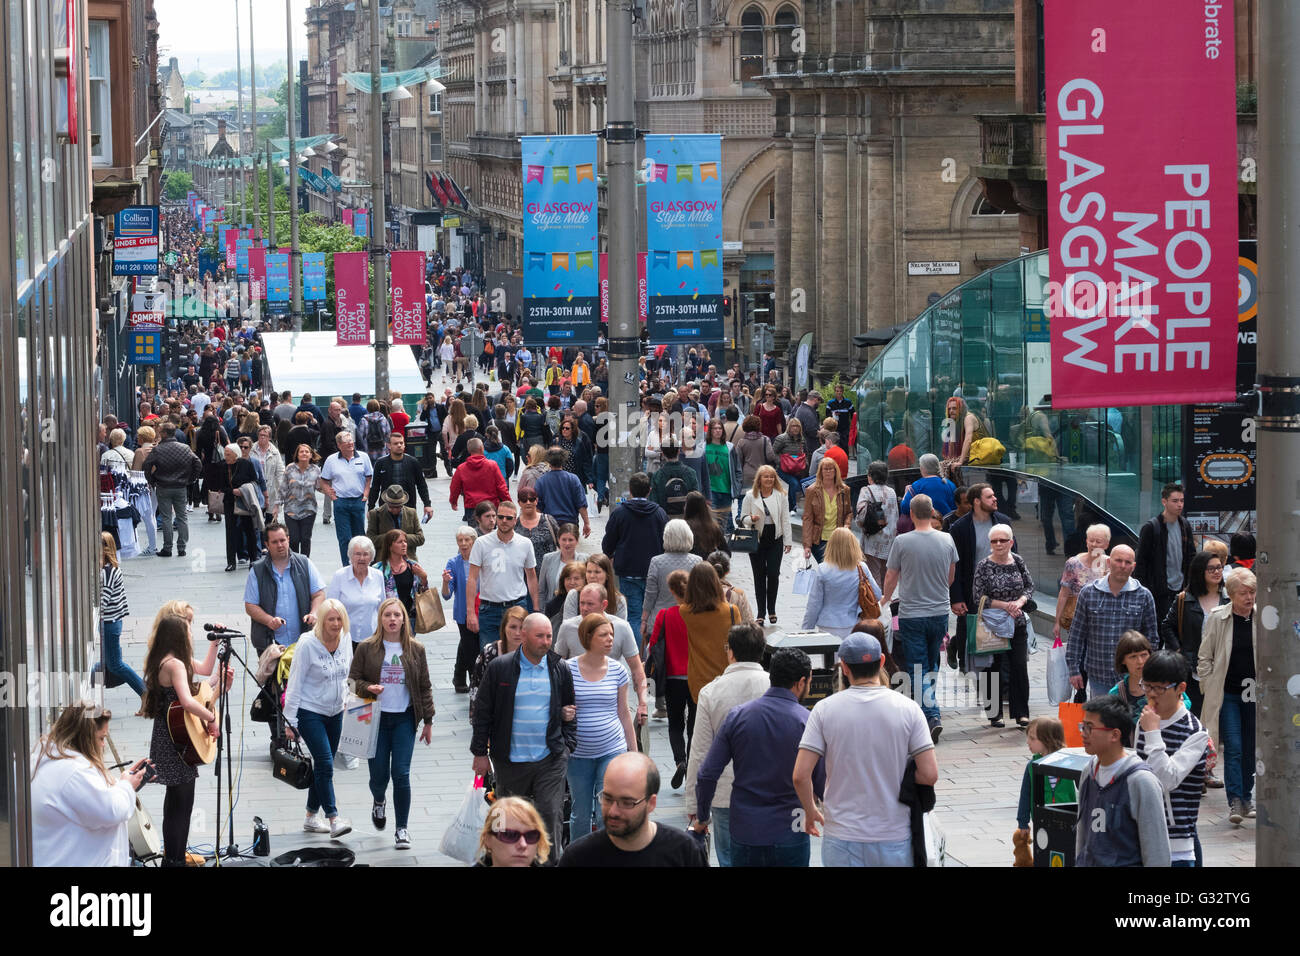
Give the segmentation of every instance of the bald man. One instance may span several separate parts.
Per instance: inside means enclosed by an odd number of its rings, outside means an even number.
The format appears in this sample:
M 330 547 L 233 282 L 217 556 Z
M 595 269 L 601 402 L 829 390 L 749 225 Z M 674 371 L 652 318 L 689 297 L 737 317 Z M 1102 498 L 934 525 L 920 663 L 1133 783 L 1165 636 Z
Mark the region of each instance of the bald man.
M 470 751 L 474 755 L 473 770 L 477 776 L 495 770 L 497 796 L 523 796 L 532 801 L 548 827 L 548 835 L 558 852 L 561 841 L 562 812 L 568 756 L 577 745 L 575 696 L 572 675 L 568 664 L 552 650 L 552 623 L 544 614 L 532 613 L 523 622 L 523 640 L 519 650 L 495 657 L 485 670 L 477 695 Z
M 1146 637 L 1155 651 L 1161 648 L 1161 641 L 1157 628 L 1155 596 L 1132 576 L 1137 559 L 1132 548 L 1121 544 L 1112 549 L 1109 559 L 1109 574 L 1082 589 L 1078 597 L 1067 650 L 1067 662 L 1073 687 L 1083 689 L 1086 680 L 1089 698 L 1106 694 L 1119 678 L 1115 664 L 1115 654 L 1120 639 L 1126 630 L 1134 630 Z

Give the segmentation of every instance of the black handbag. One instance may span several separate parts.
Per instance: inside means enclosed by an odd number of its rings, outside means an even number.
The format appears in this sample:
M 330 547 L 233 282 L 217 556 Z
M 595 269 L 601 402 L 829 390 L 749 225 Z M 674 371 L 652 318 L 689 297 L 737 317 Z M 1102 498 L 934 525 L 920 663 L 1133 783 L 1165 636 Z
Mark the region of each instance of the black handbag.
M 732 553 L 752 553 L 757 551 L 759 547 L 759 533 L 755 529 L 736 527 L 731 534 L 727 536 L 727 542 Z
M 278 780 L 300 790 L 308 789 L 312 786 L 314 779 L 311 757 L 302 753 L 300 744 L 296 739 L 285 746 L 275 748 L 272 752 L 273 775 Z

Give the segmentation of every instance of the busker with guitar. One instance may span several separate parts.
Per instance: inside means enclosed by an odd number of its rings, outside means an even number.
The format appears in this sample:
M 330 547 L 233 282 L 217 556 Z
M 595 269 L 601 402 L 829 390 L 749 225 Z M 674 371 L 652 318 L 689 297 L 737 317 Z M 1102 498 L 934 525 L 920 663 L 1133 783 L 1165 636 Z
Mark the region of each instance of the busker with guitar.
M 190 821 L 194 800 L 198 764 L 211 761 L 219 729 L 216 717 L 214 679 L 209 679 L 201 688 L 193 682 L 195 677 L 206 677 L 211 674 L 217 659 L 217 642 L 211 642 L 204 661 L 194 659 L 189 622 L 183 616 L 166 615 L 158 620 L 145 664 L 145 689 L 140 715 L 155 718 L 149 757 L 157 770 L 157 781 L 166 787 L 162 825 L 164 848 L 163 866 L 185 866 Z M 184 713 L 188 727 L 197 734 L 198 726 L 206 736 L 196 743 L 205 745 L 206 756 L 197 752 L 188 735 L 174 733 L 169 726 L 169 713 L 174 707 Z M 233 668 L 227 668 L 223 687 L 228 688 L 233 680 Z M 182 751 L 188 747 L 188 758 Z

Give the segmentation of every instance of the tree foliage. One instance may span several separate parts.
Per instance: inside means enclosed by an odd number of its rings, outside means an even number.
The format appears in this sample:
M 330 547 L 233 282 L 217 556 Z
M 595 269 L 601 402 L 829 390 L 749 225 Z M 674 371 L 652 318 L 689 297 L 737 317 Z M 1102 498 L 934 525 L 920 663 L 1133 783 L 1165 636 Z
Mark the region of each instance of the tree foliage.
M 189 190 L 193 188 L 193 180 L 190 174 L 182 171 L 172 171 L 167 176 L 165 188 L 165 195 L 168 200 L 175 201 L 181 201 L 185 199 Z

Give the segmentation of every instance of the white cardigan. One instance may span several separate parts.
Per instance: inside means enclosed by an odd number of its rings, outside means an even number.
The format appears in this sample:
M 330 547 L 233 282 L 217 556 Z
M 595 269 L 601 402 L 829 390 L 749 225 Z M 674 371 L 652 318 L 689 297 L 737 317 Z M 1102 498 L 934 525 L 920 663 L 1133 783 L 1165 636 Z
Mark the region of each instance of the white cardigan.
M 741 525 L 745 527 L 754 526 L 761 534 L 766 518 L 762 509 L 765 504 L 775 524 L 775 533 L 779 543 L 789 547 L 793 540 L 788 504 L 787 492 L 784 486 L 779 484 L 771 494 L 761 499 L 756 498 L 752 489 L 745 495 L 740 507 Z M 754 523 L 751 518 L 757 512 L 760 516 L 759 522 Z

